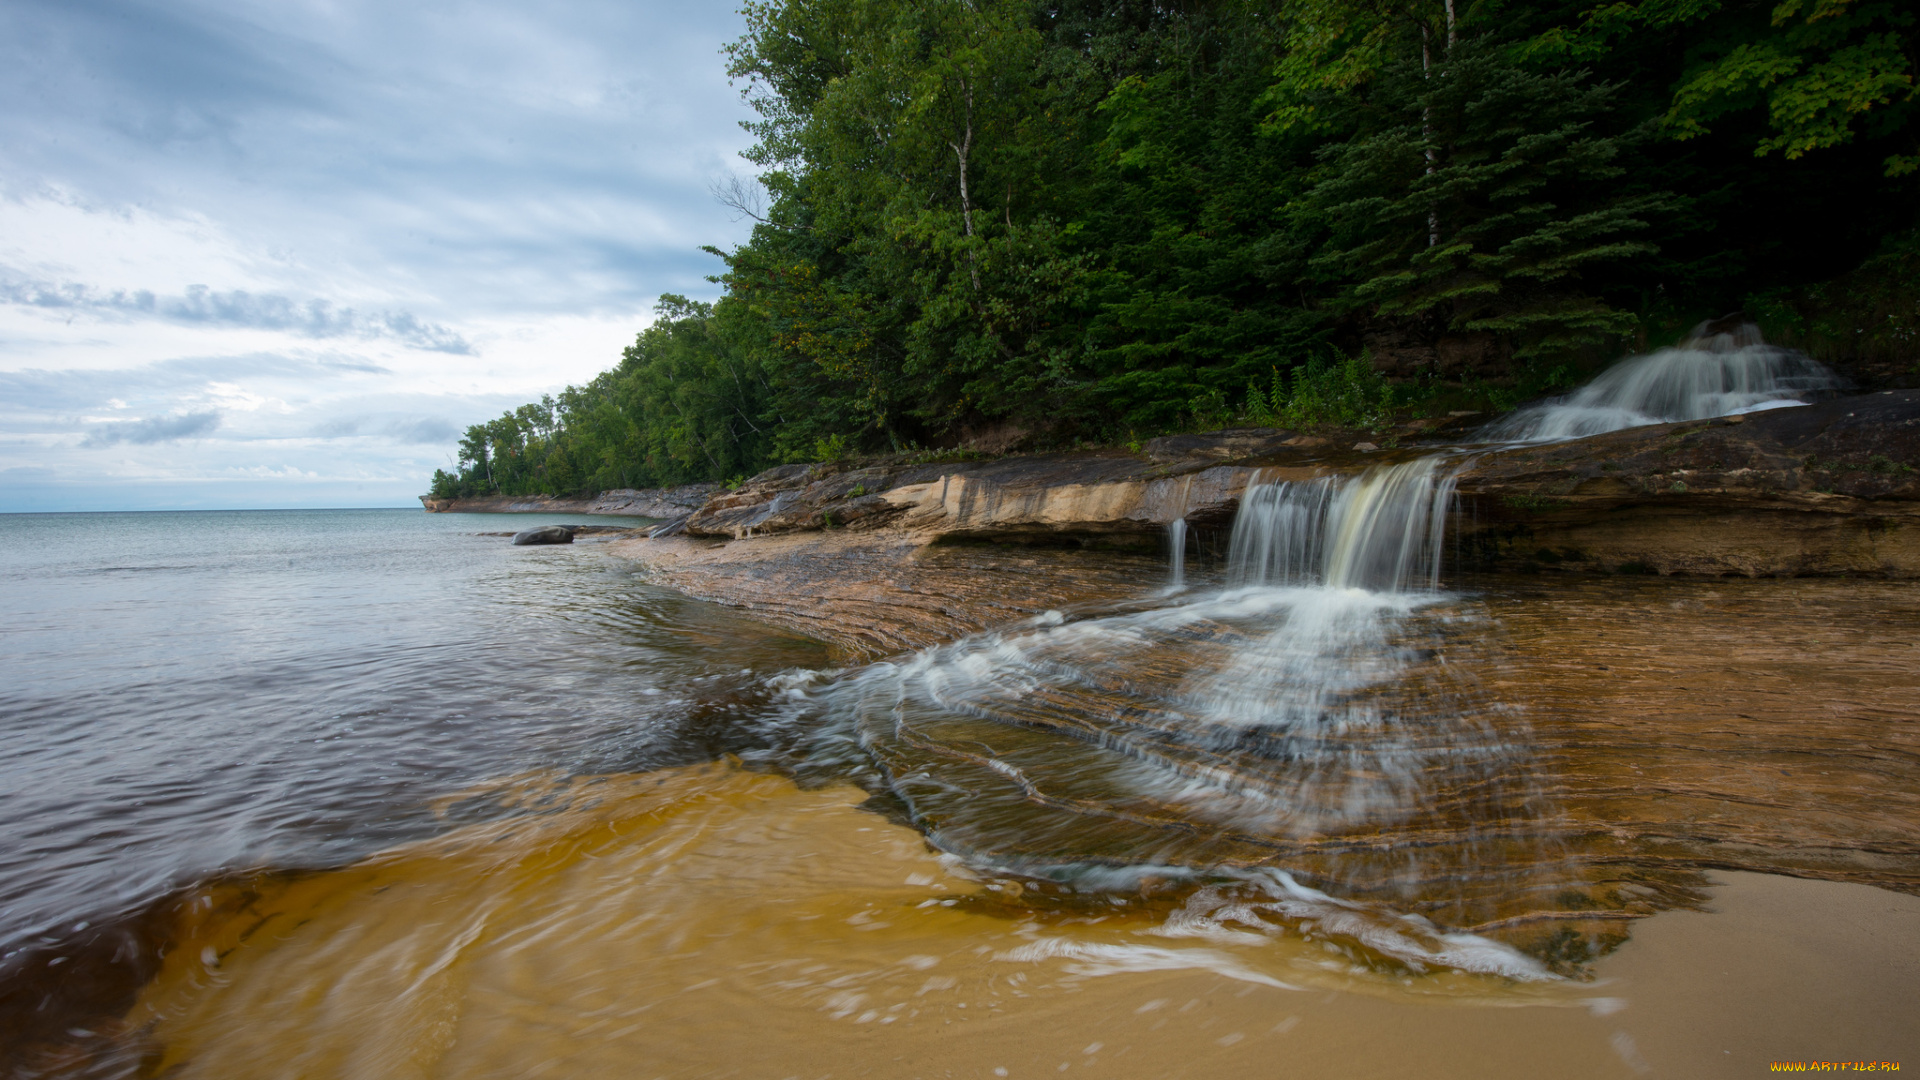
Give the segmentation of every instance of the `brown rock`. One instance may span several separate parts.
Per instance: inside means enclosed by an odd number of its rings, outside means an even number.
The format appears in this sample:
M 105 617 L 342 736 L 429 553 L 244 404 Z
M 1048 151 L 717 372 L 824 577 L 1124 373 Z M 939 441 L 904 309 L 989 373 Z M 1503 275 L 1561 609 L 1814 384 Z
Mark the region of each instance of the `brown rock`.
M 1473 462 L 1459 482 L 1464 514 L 1456 533 L 1469 560 L 1493 568 L 1566 568 L 1720 575 L 1859 574 L 1890 577 L 1920 577 L 1920 391 L 1892 391 L 1736 417 L 1638 428 L 1576 441 L 1496 452 Z

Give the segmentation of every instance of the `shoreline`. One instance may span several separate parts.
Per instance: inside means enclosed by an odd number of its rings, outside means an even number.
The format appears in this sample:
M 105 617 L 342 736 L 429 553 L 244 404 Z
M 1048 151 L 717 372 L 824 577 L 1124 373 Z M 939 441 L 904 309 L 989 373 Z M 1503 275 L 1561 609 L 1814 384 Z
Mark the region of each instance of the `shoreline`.
M 422 1075 L 463 1076 L 561 1063 L 572 1076 L 628 1076 L 634 1052 L 673 1072 L 708 1067 L 714 1040 L 749 1015 L 762 1036 L 729 1063 L 779 1076 L 803 1066 L 865 1076 L 1055 1074 L 1062 1063 L 1159 1076 L 1271 1076 L 1275 1054 L 1316 1071 L 1359 1076 L 1747 1077 L 1780 1060 L 1902 1060 L 1920 1056 L 1920 1041 L 1900 1004 L 1920 992 L 1920 898 L 1842 883 L 1723 871 L 1707 882 L 1705 910 L 1669 910 L 1636 924 L 1634 938 L 1595 963 L 1591 979 L 1528 984 L 1440 970 L 1404 977 L 1353 968 L 1293 935 L 1194 944 L 1152 936 L 1156 909 L 1122 909 L 1101 920 L 1025 906 L 936 858 L 914 830 L 861 810 L 858 789 L 813 789 L 720 766 L 601 778 L 540 823 L 475 825 L 337 869 L 277 881 L 211 883 L 182 898 L 178 942 L 122 1022 L 171 1076 L 249 1076 L 293 1061 L 357 1061 L 376 1072 L 396 1046 Z M 710 942 L 694 954 L 661 945 L 662 928 Z M 801 852 L 830 852 L 840 873 L 825 883 Z M 444 1016 L 448 1037 L 421 1046 L 406 1037 Z M 516 959 L 530 935 L 542 942 L 540 966 Z M 454 970 L 432 964 L 464 930 Z M 700 867 L 706 862 L 740 868 L 722 885 Z M 573 986 L 592 986 L 596 1008 L 582 1013 Z M 607 911 L 637 908 L 648 917 L 609 921 Z M 638 877 L 651 883 L 641 899 L 623 884 Z
M 1108 451 L 1029 455 L 949 464 L 820 463 L 773 468 L 728 491 L 716 485 L 606 493 L 594 500 L 496 499 L 447 504 L 464 512 L 636 513 L 668 520 L 627 555 L 656 565 L 666 580 L 685 574 L 691 594 L 727 602 L 730 594 L 759 598 L 770 575 L 785 575 L 793 588 L 818 590 L 826 577 L 908 572 L 922 551 L 965 544 L 1161 553 L 1173 521 L 1185 521 L 1194 558 L 1224 557 L 1226 533 L 1251 482 L 1306 482 L 1438 453 L 1457 461 L 1457 504 L 1447 524 L 1453 566 L 1471 572 L 1568 572 L 1668 576 L 1920 578 L 1920 391 L 1882 391 L 1792 409 L 1631 429 L 1563 443 L 1505 447 L 1436 444 L 1384 450 L 1345 448 L 1353 434 L 1244 429 L 1155 439 L 1136 454 Z M 744 584 L 731 589 L 725 581 L 729 564 Z
M 624 516 L 669 519 L 683 516 L 697 509 L 723 486 L 716 483 L 699 483 L 659 489 L 612 489 L 588 498 L 568 498 L 544 495 L 443 499 L 420 495 L 421 506 L 427 513 L 579 514 Z

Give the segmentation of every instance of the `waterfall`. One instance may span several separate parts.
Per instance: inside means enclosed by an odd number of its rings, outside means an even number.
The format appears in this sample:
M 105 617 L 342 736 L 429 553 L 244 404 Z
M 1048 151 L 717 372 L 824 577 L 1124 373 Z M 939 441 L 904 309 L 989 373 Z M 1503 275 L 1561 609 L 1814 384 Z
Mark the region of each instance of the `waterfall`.
M 1367 900 L 1383 928 L 1413 927 L 1391 905 L 1406 902 L 1440 923 L 1463 927 L 1512 916 L 1562 881 L 1551 853 L 1531 831 L 1545 804 L 1530 771 L 1522 724 L 1486 697 L 1473 672 L 1491 661 L 1487 626 L 1473 601 L 1437 590 L 1445 522 L 1461 458 L 1437 455 L 1347 476 L 1284 483 L 1255 474 L 1233 526 L 1226 587 L 1158 592 L 1104 611 L 1052 612 L 868 667 L 801 699 L 835 717 L 806 756 L 811 761 L 847 761 L 833 741 L 843 737 L 939 848 L 986 870 L 1075 883 L 1075 889 L 1140 888 L 1135 878 L 1207 879 L 1276 873 Z M 1491 969 L 1534 978 L 1535 962 L 1482 941 L 1498 954 Z M 1380 947 L 1413 963 L 1482 968 L 1434 952 Z M 1186 531 L 1179 516 L 1169 528 L 1174 582 L 1182 581 Z M 1295 903 L 1249 877 L 1239 886 L 1249 903 Z
M 1730 318 L 1700 324 L 1678 345 L 1624 360 L 1569 396 L 1526 407 L 1488 426 L 1481 435 L 1489 441 L 1540 442 L 1579 438 L 1637 426 L 1707 418 L 1806 404 L 1808 396 L 1841 387 L 1842 381 L 1831 370 L 1799 352 L 1765 343 L 1756 325 Z
M 975 783 L 945 779 L 921 761 L 956 739 L 952 767 L 979 765 L 978 747 L 999 748 L 985 768 L 1018 784 L 1003 820 L 1026 819 L 1039 793 L 1094 784 L 1120 799 L 1148 798 L 1204 820 L 1292 836 L 1402 820 L 1428 804 L 1431 785 L 1506 758 L 1503 743 L 1487 730 L 1473 690 L 1445 658 L 1470 648 L 1452 637 L 1472 620 L 1457 615 L 1434 621 L 1454 600 L 1437 591 L 1444 527 L 1459 459 L 1434 456 L 1348 476 L 1287 483 L 1252 482 L 1233 527 L 1226 589 L 1187 592 L 1144 608 L 1069 620 L 1057 612 L 873 667 L 838 690 L 866 721 L 865 744 L 899 778 L 895 790 L 910 806 L 948 821 L 938 840 L 956 850 L 991 850 L 1006 840 Z M 1013 750 L 1014 732 L 1088 741 L 1101 751 Z M 1095 763 L 1108 754 L 1132 762 L 1124 768 Z M 1175 519 L 1175 574 L 1184 547 Z
M 1336 589 L 1359 588 L 1392 591 L 1437 587 L 1445 517 L 1452 501 L 1456 472 L 1441 472 L 1442 457 L 1433 456 L 1398 465 L 1377 467 L 1355 477 L 1328 477 L 1304 482 L 1264 483 L 1257 474 L 1247 489 L 1231 535 L 1228 574 L 1231 585 L 1322 585 Z
M 1177 590 L 1184 587 L 1184 560 L 1186 539 L 1188 526 L 1183 516 L 1172 521 L 1168 527 L 1171 552 L 1170 559 L 1170 588 Z

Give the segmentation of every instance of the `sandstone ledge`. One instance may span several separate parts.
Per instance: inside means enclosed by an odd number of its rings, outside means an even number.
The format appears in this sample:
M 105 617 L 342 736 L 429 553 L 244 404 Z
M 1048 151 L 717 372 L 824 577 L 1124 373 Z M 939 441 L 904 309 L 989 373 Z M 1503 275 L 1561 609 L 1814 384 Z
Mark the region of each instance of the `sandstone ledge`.
M 717 483 L 699 483 L 659 489 L 616 489 L 605 491 L 590 499 L 569 499 L 550 496 L 501 496 L 465 499 L 435 499 L 429 496 L 420 496 L 424 509 L 431 513 L 570 513 L 631 516 L 667 519 L 685 516 L 698 508 L 722 488 Z
M 1646 427 L 1566 443 L 1514 448 L 1428 443 L 1379 452 L 1353 450 L 1356 432 L 1304 433 L 1248 429 L 1155 439 L 1138 455 L 1115 451 L 1025 456 L 971 463 L 850 467 L 833 463 L 783 466 L 714 496 L 675 529 L 693 537 L 754 543 L 782 534 L 885 531 L 906 542 L 981 541 L 1157 549 L 1170 522 L 1182 518 L 1197 529 L 1203 546 L 1231 521 L 1246 486 L 1256 478 L 1304 480 L 1419 454 L 1446 453 L 1461 461 L 1459 510 L 1452 525 L 1456 565 L 1493 569 L 1575 568 L 1604 571 L 1748 575 L 1855 574 L 1920 577 L 1920 428 L 1920 391 L 1892 391 L 1718 420 Z
M 740 606 L 776 623 L 836 644 L 850 660 L 926 646 L 1056 608 L 1136 597 L 1166 582 L 1165 525 L 1182 515 L 1195 526 L 1192 553 L 1202 576 L 1216 561 L 1242 492 L 1254 477 L 1307 479 L 1424 453 L 1453 453 L 1461 463 L 1459 508 L 1451 524 L 1453 570 L 1619 572 L 1699 575 L 1920 577 L 1920 392 L 1902 390 L 1723 420 L 1642 428 L 1564 444 L 1516 448 L 1425 446 L 1371 454 L 1338 449 L 1352 438 L 1241 430 L 1155 441 L 1141 456 L 1109 452 L 1021 457 L 989 462 L 889 467 L 789 466 L 760 475 L 736 491 L 720 493 L 679 526 L 686 534 L 616 540 L 615 552 L 648 564 L 658 582 L 697 597 Z
M 1738 417 L 1627 430 L 1567 443 L 1489 452 L 1475 459 L 1460 480 L 1461 511 L 1454 527 L 1463 563 L 1498 569 L 1568 568 L 1586 570 L 1752 576 L 1849 575 L 1920 578 L 1920 391 L 1887 391 Z

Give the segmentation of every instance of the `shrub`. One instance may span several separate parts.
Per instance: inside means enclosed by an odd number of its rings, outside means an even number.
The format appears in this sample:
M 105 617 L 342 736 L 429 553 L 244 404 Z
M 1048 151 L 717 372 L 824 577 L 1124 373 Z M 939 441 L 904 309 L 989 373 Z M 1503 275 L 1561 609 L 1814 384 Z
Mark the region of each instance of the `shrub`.
M 1276 367 L 1269 390 L 1264 391 L 1255 383 L 1249 383 L 1246 416 L 1255 423 L 1287 427 L 1333 424 L 1355 427 L 1378 427 L 1386 422 L 1395 405 L 1395 388 L 1373 367 L 1369 356 L 1364 353 L 1330 364 L 1318 357 L 1293 369 L 1290 377 Z

